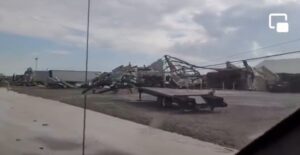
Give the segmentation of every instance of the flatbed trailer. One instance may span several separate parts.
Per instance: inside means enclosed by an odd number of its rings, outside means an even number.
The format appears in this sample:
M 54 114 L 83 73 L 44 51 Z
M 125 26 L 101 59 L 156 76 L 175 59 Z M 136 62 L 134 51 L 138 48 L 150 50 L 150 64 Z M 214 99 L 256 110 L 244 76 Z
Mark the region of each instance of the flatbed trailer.
M 161 88 L 151 87 L 140 87 L 138 88 L 139 96 L 139 100 L 142 100 L 142 95 L 143 93 L 151 95 L 157 97 L 157 101 L 161 104 L 162 107 L 171 107 L 175 102 L 180 107 L 184 109 L 195 109 L 199 108 L 201 109 L 208 108 L 212 111 L 217 107 L 227 107 L 227 103 L 225 103 L 223 98 L 221 97 L 216 96 L 208 90 L 186 89 Z M 195 97 L 202 97 L 202 99 L 206 102 L 204 103 L 196 103 L 196 101 Z

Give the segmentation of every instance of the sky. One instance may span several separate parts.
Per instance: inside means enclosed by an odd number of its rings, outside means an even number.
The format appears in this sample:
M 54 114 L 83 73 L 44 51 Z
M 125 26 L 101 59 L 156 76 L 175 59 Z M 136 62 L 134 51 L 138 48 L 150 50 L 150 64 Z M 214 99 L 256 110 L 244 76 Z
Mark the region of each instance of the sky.
M 98 71 L 109 71 L 120 65 L 125 65 L 129 63 L 137 65 L 148 65 L 167 54 L 177 57 L 197 65 L 208 65 L 232 60 L 236 60 L 285 52 L 300 50 L 300 24 L 299 20 L 300 14 L 300 0 L 183 0 L 91 0 L 90 41 L 89 70 Z M 15 73 L 22 74 L 27 67 L 35 67 L 35 57 L 39 57 L 38 70 L 56 69 L 81 70 L 85 69 L 85 51 L 87 12 L 87 0 L 9 0 L 0 2 L 0 72 L 9 75 Z M 268 17 L 270 13 L 286 13 L 288 17 L 289 33 L 279 33 L 268 27 Z M 265 48 L 261 50 L 255 50 L 264 47 L 291 41 L 291 42 L 269 48 Z M 276 17 L 273 22 L 285 22 L 282 17 Z M 285 58 L 300 57 L 299 53 Z

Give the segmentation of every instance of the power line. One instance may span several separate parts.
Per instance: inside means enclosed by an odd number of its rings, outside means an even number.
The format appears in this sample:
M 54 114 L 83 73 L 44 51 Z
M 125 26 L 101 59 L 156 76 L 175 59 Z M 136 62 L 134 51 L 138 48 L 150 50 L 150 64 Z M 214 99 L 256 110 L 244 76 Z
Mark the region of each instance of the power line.
M 88 69 L 89 53 L 89 40 L 90 18 L 90 0 L 88 0 L 88 4 L 87 17 L 87 22 L 86 43 L 86 51 L 85 72 L 85 84 L 87 87 L 88 83 Z M 84 103 L 83 120 L 83 129 L 82 146 L 82 155 L 85 155 L 85 150 L 86 134 L 86 117 L 87 101 L 87 94 L 84 94 Z
M 266 46 L 250 50 L 242 51 L 243 52 L 238 52 L 234 54 L 228 56 L 222 59 L 228 58 L 227 59 L 240 55 L 247 53 L 256 51 L 270 48 L 275 47 L 276 47 L 287 44 L 295 42 L 300 41 L 300 38 L 298 38 L 296 39 L 283 42 L 278 42 L 280 43 L 273 44 Z M 221 59 L 221 56 L 220 58 L 215 59 L 213 60 Z
M 289 52 L 277 54 L 269 55 L 258 57 L 251 58 L 238 60 L 232 61 L 229 62 L 231 63 L 235 63 L 240 62 L 245 60 L 246 61 L 251 61 L 261 59 L 267 58 L 280 56 L 285 55 L 293 54 L 298 53 L 300 53 L 300 51 L 291 51 L 293 52 Z M 220 63 L 216 64 L 209 65 L 203 66 L 200 67 L 205 68 L 213 66 L 217 66 L 227 64 L 225 63 Z

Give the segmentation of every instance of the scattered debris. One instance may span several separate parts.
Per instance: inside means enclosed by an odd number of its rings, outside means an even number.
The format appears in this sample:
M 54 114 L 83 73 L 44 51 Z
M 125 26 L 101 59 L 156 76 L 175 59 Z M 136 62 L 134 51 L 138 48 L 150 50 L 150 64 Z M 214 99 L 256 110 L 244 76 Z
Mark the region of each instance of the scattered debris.
M 23 75 L 13 75 L 11 79 L 11 83 L 14 85 L 19 86 L 32 86 L 34 85 L 33 78 L 33 71 L 31 67 L 29 67 L 24 73 Z

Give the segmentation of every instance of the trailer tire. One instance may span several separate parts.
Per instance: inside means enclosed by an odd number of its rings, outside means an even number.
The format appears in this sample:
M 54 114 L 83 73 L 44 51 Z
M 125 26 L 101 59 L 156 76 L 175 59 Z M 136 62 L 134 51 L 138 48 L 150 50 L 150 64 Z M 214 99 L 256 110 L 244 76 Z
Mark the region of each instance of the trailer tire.
M 162 106 L 160 107 L 167 108 L 168 108 L 172 106 L 172 102 L 173 102 L 171 98 L 162 97 L 158 97 L 158 103 Z
M 168 108 L 172 107 L 172 102 L 173 102 L 172 98 L 166 98 L 165 101 L 165 107 Z
M 213 112 L 215 107 L 214 106 L 210 106 L 210 111 Z

